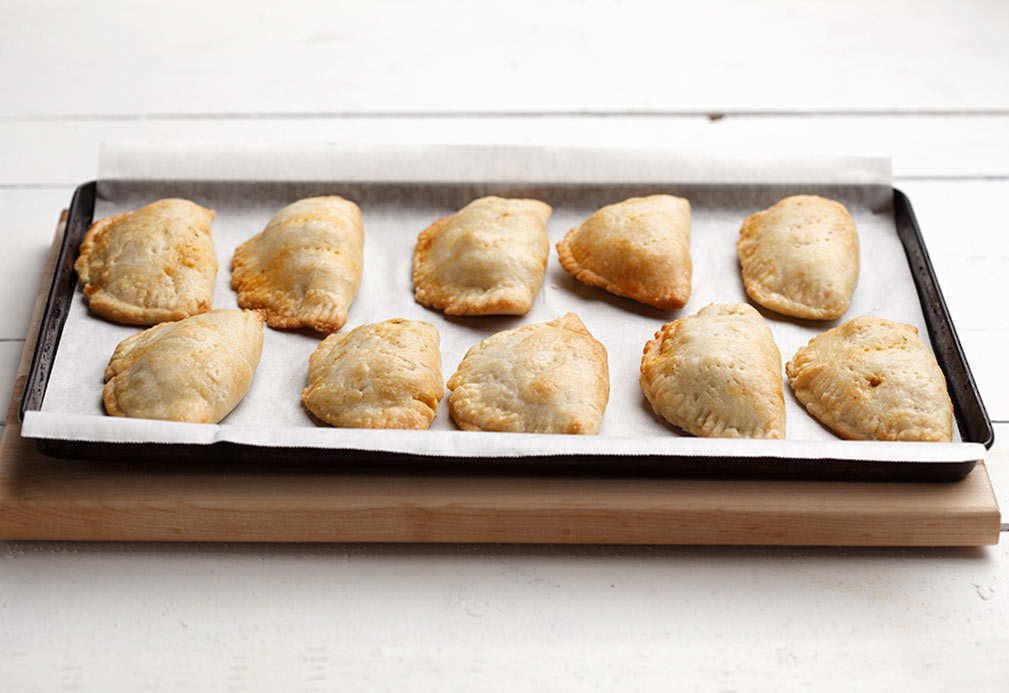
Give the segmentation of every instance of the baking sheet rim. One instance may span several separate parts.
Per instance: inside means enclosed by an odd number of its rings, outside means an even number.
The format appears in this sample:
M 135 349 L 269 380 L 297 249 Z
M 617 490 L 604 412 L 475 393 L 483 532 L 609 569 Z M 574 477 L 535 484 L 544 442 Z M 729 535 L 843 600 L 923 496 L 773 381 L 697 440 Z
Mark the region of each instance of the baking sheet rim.
M 817 441 L 789 440 L 785 441 L 760 441 L 778 448 L 773 456 L 781 459 L 844 460 L 875 462 L 943 462 L 972 463 L 985 458 L 985 444 L 970 442 L 931 443 L 872 441 Z M 703 449 L 714 442 L 703 438 L 681 437 L 629 437 L 607 436 L 614 444 L 635 446 L 644 442 L 653 447 L 646 451 L 626 449 L 599 450 L 599 437 L 590 444 L 594 450 L 572 451 L 571 455 L 678 457 L 690 456 L 715 458 L 727 456 L 708 453 Z M 337 452 L 367 451 L 439 457 L 472 457 L 471 453 L 460 453 L 442 448 L 435 451 L 422 452 L 405 447 L 375 450 L 374 446 L 355 447 L 352 443 L 333 446 L 328 439 L 315 442 L 305 442 L 296 447 Z M 35 422 L 48 414 L 39 411 L 25 410 L 23 436 L 41 441 L 47 440 L 89 443 L 103 443 L 114 446 L 118 443 L 107 438 L 80 436 L 71 438 L 39 433 L 34 430 Z M 196 442 L 147 440 L 137 441 L 154 445 L 206 445 L 222 442 L 235 442 L 228 438 L 228 424 L 177 424 L 173 425 L 202 427 L 203 433 Z M 754 441 L 730 441 L 741 448 L 732 455 L 741 458 L 768 457 L 766 451 L 756 452 L 746 449 Z M 537 456 L 527 450 L 517 452 L 500 449 L 485 459 Z M 349 429 L 321 429 L 296 429 L 323 438 L 334 436 L 334 432 L 345 436 Z M 275 445 L 249 441 L 247 427 L 232 427 L 242 429 L 246 440 L 236 444 L 254 447 L 275 447 Z M 543 434 L 523 434 L 482 432 L 475 435 L 537 438 Z M 471 431 L 437 431 L 440 436 L 474 435 Z M 573 436 L 556 436 L 569 439 L 571 447 L 579 447 L 578 438 Z M 374 435 L 376 431 L 357 431 L 356 434 Z M 87 416 L 108 423 L 109 418 Z M 408 432 L 383 431 L 382 435 Z M 726 445 L 726 439 L 718 439 L 718 445 Z M 86 187 L 86 182 L 75 193 Z M 135 182 L 148 182 L 141 178 Z M 276 446 L 280 449 L 292 446 Z

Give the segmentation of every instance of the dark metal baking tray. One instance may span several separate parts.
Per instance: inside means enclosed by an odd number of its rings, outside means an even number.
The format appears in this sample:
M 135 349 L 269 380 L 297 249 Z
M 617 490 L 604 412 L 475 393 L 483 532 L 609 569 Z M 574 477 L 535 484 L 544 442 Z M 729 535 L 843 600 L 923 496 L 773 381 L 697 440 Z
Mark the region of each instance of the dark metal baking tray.
M 459 471 L 479 473 L 543 473 L 670 474 L 688 476 L 744 476 L 762 478 L 807 478 L 952 481 L 965 477 L 977 461 L 949 462 L 886 462 L 873 460 L 762 458 L 594 455 L 459 458 L 340 449 L 266 448 L 224 442 L 207 445 L 113 443 L 35 439 L 40 452 L 50 456 L 83 459 L 199 461 L 205 463 L 226 459 L 251 464 L 300 463 L 352 465 L 364 469 L 384 468 Z M 991 447 L 994 434 L 937 281 L 909 199 L 900 190 L 893 189 L 893 207 L 896 230 L 905 251 L 935 355 L 946 376 L 961 440 Z M 22 418 L 27 411 L 40 410 L 76 284 L 73 265 L 80 242 L 93 220 L 98 185 L 89 181 L 74 192 L 19 411 Z M 493 192 L 508 193 L 507 186 L 472 185 L 472 197 Z M 764 186 L 765 190 L 782 197 L 794 191 L 794 186 Z M 806 186 L 805 191 L 816 192 L 816 186 Z M 627 186 L 629 196 L 635 186 Z

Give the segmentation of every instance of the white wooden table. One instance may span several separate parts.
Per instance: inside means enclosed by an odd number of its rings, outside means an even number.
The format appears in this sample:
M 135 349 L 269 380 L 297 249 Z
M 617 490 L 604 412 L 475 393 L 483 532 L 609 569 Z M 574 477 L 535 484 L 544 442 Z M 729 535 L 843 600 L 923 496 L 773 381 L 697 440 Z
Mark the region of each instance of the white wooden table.
M 854 154 L 892 157 L 896 185 L 911 197 L 945 295 L 997 433 L 987 465 L 999 495 L 1009 499 L 1009 379 L 1001 365 L 1009 333 L 1005 296 L 1009 271 L 1009 78 L 1009 4 L 1000 1 L 763 3 L 555 2 L 462 3 L 72 2 L 7 0 L 0 5 L 0 206 L 3 222 L 0 391 L 9 392 L 56 217 L 77 184 L 95 177 L 100 142 L 301 142 L 342 141 L 662 146 L 709 152 Z M 4 542 L 0 546 L 0 679 L 4 690 L 329 690 L 498 689 L 507 690 L 830 689 L 1005 690 L 1009 669 L 1009 556 L 1004 545 L 974 550 L 425 546 L 169 545 Z

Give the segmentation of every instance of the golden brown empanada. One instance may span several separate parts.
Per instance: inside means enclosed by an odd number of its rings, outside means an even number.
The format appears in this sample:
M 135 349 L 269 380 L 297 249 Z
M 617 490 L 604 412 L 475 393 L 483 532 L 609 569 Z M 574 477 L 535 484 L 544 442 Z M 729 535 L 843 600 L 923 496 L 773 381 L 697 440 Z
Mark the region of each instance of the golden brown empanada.
M 741 228 L 737 246 L 744 284 L 748 295 L 759 304 L 784 315 L 812 319 L 835 319 L 847 312 L 858 279 L 859 269 L 859 243 L 854 221 L 844 206 L 835 201 L 812 195 L 797 195 L 782 200 L 770 208 L 754 214 L 746 219 Z
M 850 320 L 815 337 L 786 364 L 786 372 L 797 398 L 814 417 L 844 438 L 862 440 L 952 441 L 952 406 L 943 374 L 932 353 L 919 337 L 915 327 L 871 316 L 862 316 Z
M 669 422 L 696 436 L 731 438 L 769 438 L 780 439 L 785 437 L 785 417 L 780 354 L 766 321 L 748 304 L 711 304 L 694 315 L 665 324 L 645 346 L 640 369 L 640 385 L 653 410 Z
M 334 334 L 327 337 L 310 357 L 307 387 L 302 390 L 302 400 L 307 409 L 318 418 L 337 427 L 364 428 L 427 429 L 435 417 L 445 389 L 440 369 L 439 334 L 434 326 L 426 322 L 401 319 L 360 326 L 345 334 Z
M 338 196 L 303 199 L 284 207 L 271 219 L 264 231 L 245 242 L 236 249 L 233 260 L 232 288 L 238 292 L 238 304 L 244 308 L 265 310 L 268 325 L 275 328 L 295 328 L 306 327 L 325 332 L 336 332 L 346 323 L 348 309 L 361 282 L 364 236 L 360 210 L 356 204 Z
M 263 342 L 263 317 L 259 312 L 219 309 L 175 322 L 160 324 L 127 338 L 117 346 L 106 370 L 103 397 L 107 413 L 117 416 L 215 424 L 226 416 L 246 394 L 259 361 Z
M 552 211 L 550 206 L 538 200 L 510 199 L 491 196 L 474 200 L 454 215 L 438 220 L 419 235 L 414 255 L 413 276 L 416 300 L 423 305 L 441 310 L 450 315 L 483 315 L 498 314 L 521 315 L 529 311 L 542 283 L 549 247 L 545 224 Z
M 83 239 L 75 267 L 91 310 L 100 316 L 119 323 L 134 325 L 152 325 L 160 322 L 177 320 L 210 310 L 212 290 L 218 267 L 210 227 L 214 212 L 187 200 L 163 199 L 136 210 L 99 220 L 93 224 Z
M 586 284 L 663 309 L 678 309 L 685 305 L 690 296 L 692 268 L 690 253 L 690 204 L 686 199 L 661 194 L 627 200 L 601 208 L 580 226 L 569 231 L 557 247 L 561 264 L 565 270 Z
M 529 325 L 497 333 L 469 349 L 458 369 L 448 382 L 450 413 L 459 427 L 467 430 L 578 434 L 594 434 L 598 432 L 609 396 L 609 380 L 607 354 L 603 345 L 593 338 L 577 315 L 569 313 L 552 321 Z

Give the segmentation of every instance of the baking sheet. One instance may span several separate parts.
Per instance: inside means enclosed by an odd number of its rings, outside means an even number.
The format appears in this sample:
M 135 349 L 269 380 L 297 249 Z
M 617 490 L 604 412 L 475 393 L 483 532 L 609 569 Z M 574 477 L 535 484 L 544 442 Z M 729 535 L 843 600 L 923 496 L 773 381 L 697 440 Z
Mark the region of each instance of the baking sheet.
M 652 414 L 637 384 L 642 346 L 664 322 L 695 313 L 710 302 L 748 301 L 739 274 L 735 243 L 742 218 L 792 193 L 818 193 L 844 202 L 853 215 L 860 235 L 862 270 L 848 318 L 866 313 L 910 323 L 926 334 L 919 300 L 894 225 L 888 163 L 882 160 L 724 161 L 660 152 L 478 148 L 403 149 L 322 147 L 282 152 L 253 147 L 238 150 L 129 147 L 105 153 L 106 170 L 129 179 L 99 181 L 95 219 L 135 208 L 161 197 L 184 196 L 218 211 L 213 227 L 220 268 L 214 294 L 214 307 L 238 307 L 230 283 L 230 259 L 236 246 L 261 230 L 279 208 L 303 196 L 340 194 L 361 204 L 366 236 L 364 277 L 345 329 L 398 316 L 436 324 L 442 337 L 442 368 L 446 381 L 469 347 L 501 329 L 548 320 L 573 310 L 608 350 L 612 393 L 599 437 L 460 432 L 451 421 L 444 401 L 430 432 L 345 430 L 315 425 L 299 402 L 309 355 L 324 335 L 266 330 L 262 360 L 247 398 L 218 426 L 105 417 L 100 399 L 104 369 L 115 346 L 137 329 L 111 324 L 90 315 L 78 289 L 71 306 L 41 412 L 26 412 L 23 434 L 30 437 L 105 442 L 211 443 L 225 441 L 261 446 L 331 448 L 466 457 L 591 454 L 762 457 L 928 461 L 982 460 L 983 446 L 971 443 L 919 444 L 840 441 L 808 415 L 785 385 L 787 441 L 732 441 L 687 437 Z M 548 227 L 551 243 L 547 274 L 532 311 L 521 317 L 451 318 L 414 303 L 410 278 L 412 253 L 417 234 L 434 220 L 485 194 L 538 197 L 555 206 Z M 682 311 L 661 311 L 580 284 L 559 267 L 554 244 L 601 205 L 659 191 L 686 196 L 692 203 L 693 294 Z M 788 319 L 758 308 L 768 321 L 784 361 L 813 336 L 842 321 L 817 322 Z M 140 180 L 163 174 L 190 180 Z

